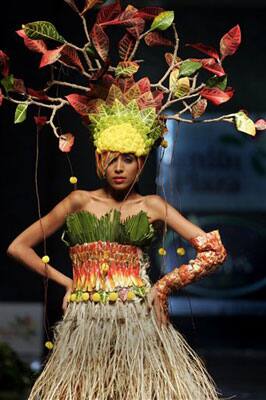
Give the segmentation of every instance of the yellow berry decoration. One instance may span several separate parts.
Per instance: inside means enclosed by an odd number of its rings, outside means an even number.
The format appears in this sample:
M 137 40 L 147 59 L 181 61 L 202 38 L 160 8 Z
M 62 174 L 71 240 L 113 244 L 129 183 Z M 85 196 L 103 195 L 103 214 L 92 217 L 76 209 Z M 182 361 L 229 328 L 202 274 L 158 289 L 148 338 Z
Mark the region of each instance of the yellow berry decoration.
M 167 148 L 168 146 L 168 141 L 167 140 L 163 140 L 160 145 L 162 146 L 160 147 Z
M 45 347 L 50 350 L 53 348 L 53 343 L 50 341 L 46 341 L 45 343 Z
M 78 180 L 77 177 L 73 176 L 71 176 L 69 180 L 71 184 L 76 184 Z
M 72 293 L 70 296 L 70 301 L 75 302 L 76 300 L 76 293 Z
M 83 293 L 82 294 L 82 300 L 84 301 L 88 301 L 89 299 L 89 293 L 85 292 Z
M 42 257 L 42 262 L 46 264 L 48 264 L 50 260 L 49 256 L 47 255 L 46 255 Z
M 135 297 L 135 293 L 132 291 L 128 291 L 127 294 L 127 300 L 133 300 Z
M 99 293 L 94 293 L 92 296 L 92 300 L 95 302 L 99 302 L 101 299 L 101 297 Z
M 161 249 L 160 247 L 158 251 L 159 255 L 164 256 L 165 256 L 167 252 L 166 251 L 165 249 L 161 247 Z
M 118 297 L 118 293 L 116 292 L 110 292 L 109 295 L 109 297 L 108 297 L 110 301 L 116 301 Z
M 184 248 L 182 247 L 178 247 L 176 251 L 178 255 L 183 256 L 184 256 L 186 252 Z

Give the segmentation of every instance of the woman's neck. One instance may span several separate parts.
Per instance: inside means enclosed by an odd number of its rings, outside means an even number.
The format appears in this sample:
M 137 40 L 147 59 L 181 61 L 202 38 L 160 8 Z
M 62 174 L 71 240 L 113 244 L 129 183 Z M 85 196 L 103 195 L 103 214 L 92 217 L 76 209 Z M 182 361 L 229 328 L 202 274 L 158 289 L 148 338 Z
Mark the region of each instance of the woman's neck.
M 122 202 L 126 200 L 133 200 L 138 197 L 139 197 L 137 193 L 133 187 L 130 191 L 130 193 L 128 188 L 124 190 L 119 191 L 114 189 L 108 185 L 106 185 L 101 189 L 103 190 L 106 197 L 114 200 L 118 202 Z

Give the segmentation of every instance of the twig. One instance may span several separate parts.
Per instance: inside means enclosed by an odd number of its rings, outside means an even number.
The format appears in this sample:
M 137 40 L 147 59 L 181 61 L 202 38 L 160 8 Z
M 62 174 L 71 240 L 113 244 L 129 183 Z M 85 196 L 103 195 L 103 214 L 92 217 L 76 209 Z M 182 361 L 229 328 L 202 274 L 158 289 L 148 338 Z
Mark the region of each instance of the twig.
M 235 114 L 230 114 L 215 118 L 207 119 L 204 120 L 194 119 L 193 120 L 180 117 L 179 116 L 179 112 L 178 114 L 170 115 L 162 115 L 161 117 L 164 119 L 172 119 L 174 120 L 192 124 L 195 123 L 204 123 L 215 122 L 224 121 L 232 123 L 234 122 L 234 118 Z
M 89 92 L 91 89 L 87 87 L 75 84 L 67 82 L 60 81 L 54 80 L 50 82 L 49 81 L 47 87 L 43 90 L 45 91 L 49 90 L 53 85 L 58 85 L 62 86 L 69 87 L 80 90 L 84 91 Z
M 91 40 L 88 32 L 87 22 L 85 17 L 79 13 L 80 18 L 81 17 L 84 30 L 85 34 L 86 37 L 89 44 L 91 44 Z
M 175 25 L 173 22 L 172 27 L 174 31 L 175 39 L 175 45 L 173 54 L 173 58 L 171 64 L 163 76 L 156 84 L 152 84 L 152 87 L 158 87 L 163 84 L 163 83 L 166 79 L 170 73 L 174 68 L 176 65 L 176 57 L 179 45 L 179 38 L 176 29 Z

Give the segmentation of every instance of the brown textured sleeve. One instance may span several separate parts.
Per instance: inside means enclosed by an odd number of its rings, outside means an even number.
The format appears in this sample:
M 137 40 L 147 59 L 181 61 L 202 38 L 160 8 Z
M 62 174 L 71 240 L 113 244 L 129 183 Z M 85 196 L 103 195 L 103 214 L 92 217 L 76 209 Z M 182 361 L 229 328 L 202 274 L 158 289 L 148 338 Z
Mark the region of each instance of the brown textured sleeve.
M 195 237 L 190 240 L 191 245 L 197 250 L 197 254 L 196 259 L 190 260 L 188 264 L 184 264 L 167 274 L 156 282 L 155 286 L 165 312 L 168 313 L 168 309 L 167 298 L 174 289 L 178 289 L 187 285 L 216 270 L 218 266 L 224 262 L 227 254 L 221 240 L 218 229 L 205 234 Z

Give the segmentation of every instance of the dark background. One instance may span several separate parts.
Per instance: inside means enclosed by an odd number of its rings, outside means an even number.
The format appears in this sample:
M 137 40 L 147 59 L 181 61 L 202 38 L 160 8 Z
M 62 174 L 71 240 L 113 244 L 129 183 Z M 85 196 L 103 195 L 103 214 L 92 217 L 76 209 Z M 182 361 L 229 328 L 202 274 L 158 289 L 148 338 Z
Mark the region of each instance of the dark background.
M 180 38 L 180 56 L 185 58 L 189 56 L 202 57 L 197 51 L 183 47 L 187 43 L 203 42 L 217 48 L 221 36 L 235 25 L 240 24 L 242 35 L 242 44 L 235 55 L 226 59 L 223 65 L 229 73 L 229 83 L 236 90 L 233 99 L 218 109 L 221 113 L 233 112 L 242 108 L 265 117 L 265 98 L 266 80 L 265 76 L 266 48 L 265 1 L 187 1 L 135 1 L 129 2 L 137 7 L 152 5 L 162 6 L 166 10 L 174 9 L 176 25 Z M 30 112 L 28 121 L 16 126 L 13 123 L 15 106 L 5 102 L 0 110 L 2 207 L 1 208 L 1 259 L 2 275 L 0 285 L 1 301 L 11 302 L 15 301 L 36 302 L 43 300 L 43 279 L 5 256 L 5 250 L 13 238 L 38 218 L 36 196 L 34 186 L 34 174 L 36 151 L 36 131 Z M 265 364 L 264 313 L 242 313 L 238 316 L 213 315 L 208 317 L 194 316 L 193 309 L 190 315 L 173 318 L 173 322 L 188 339 L 193 347 L 199 350 L 203 356 L 208 358 L 209 366 L 218 382 L 230 394 L 238 392 L 238 399 L 264 399 L 265 384 L 262 379 L 265 374 Z M 30 4 L 11 0 L 5 3 L 5 11 L 2 11 L 0 39 L 0 49 L 9 54 L 11 61 L 11 70 L 17 78 L 23 78 L 28 86 L 38 89 L 48 76 L 46 69 L 38 70 L 39 56 L 24 48 L 22 39 L 16 35 L 15 31 L 21 28 L 22 23 L 40 20 L 48 20 L 55 24 L 59 32 L 71 41 L 80 44 L 82 32 L 79 22 L 70 8 L 62 1 L 34 2 Z M 45 128 L 40 135 L 40 156 L 38 177 L 42 216 L 73 189 L 67 180 L 71 174 L 67 157 L 57 149 L 57 143 L 52 133 Z M 79 178 L 78 188 L 90 190 L 99 186 L 95 171 L 93 151 L 88 141 L 88 133 L 70 110 L 59 118 L 63 131 L 76 133 L 76 142 L 70 156 L 75 175 Z M 165 68 L 163 50 L 151 50 L 142 45 L 138 58 L 146 58 L 141 73 L 148 73 L 151 81 L 155 81 Z M 60 240 L 61 231 L 48 240 L 48 252 L 55 267 L 70 274 L 71 268 L 64 244 Z M 48 292 L 48 314 L 51 326 L 60 316 L 63 290 L 50 281 Z M 140 184 L 142 194 L 155 193 L 156 155 L 152 153 Z M 256 292 L 240 297 L 243 300 L 265 302 L 265 289 L 261 289 Z M 266 215 L 262 212 L 251 212 L 247 211 L 240 216 L 264 224 Z M 266 252 L 260 251 L 256 262 L 263 263 Z M 112 30 L 112 37 L 116 40 L 119 36 L 119 31 Z M 123 6 L 130 3 L 122 0 Z M 237 240 L 241 240 L 241 229 Z M 254 255 L 258 252 L 254 244 Z M 42 246 L 38 250 L 42 255 Z M 230 240 L 226 240 L 230 247 Z

